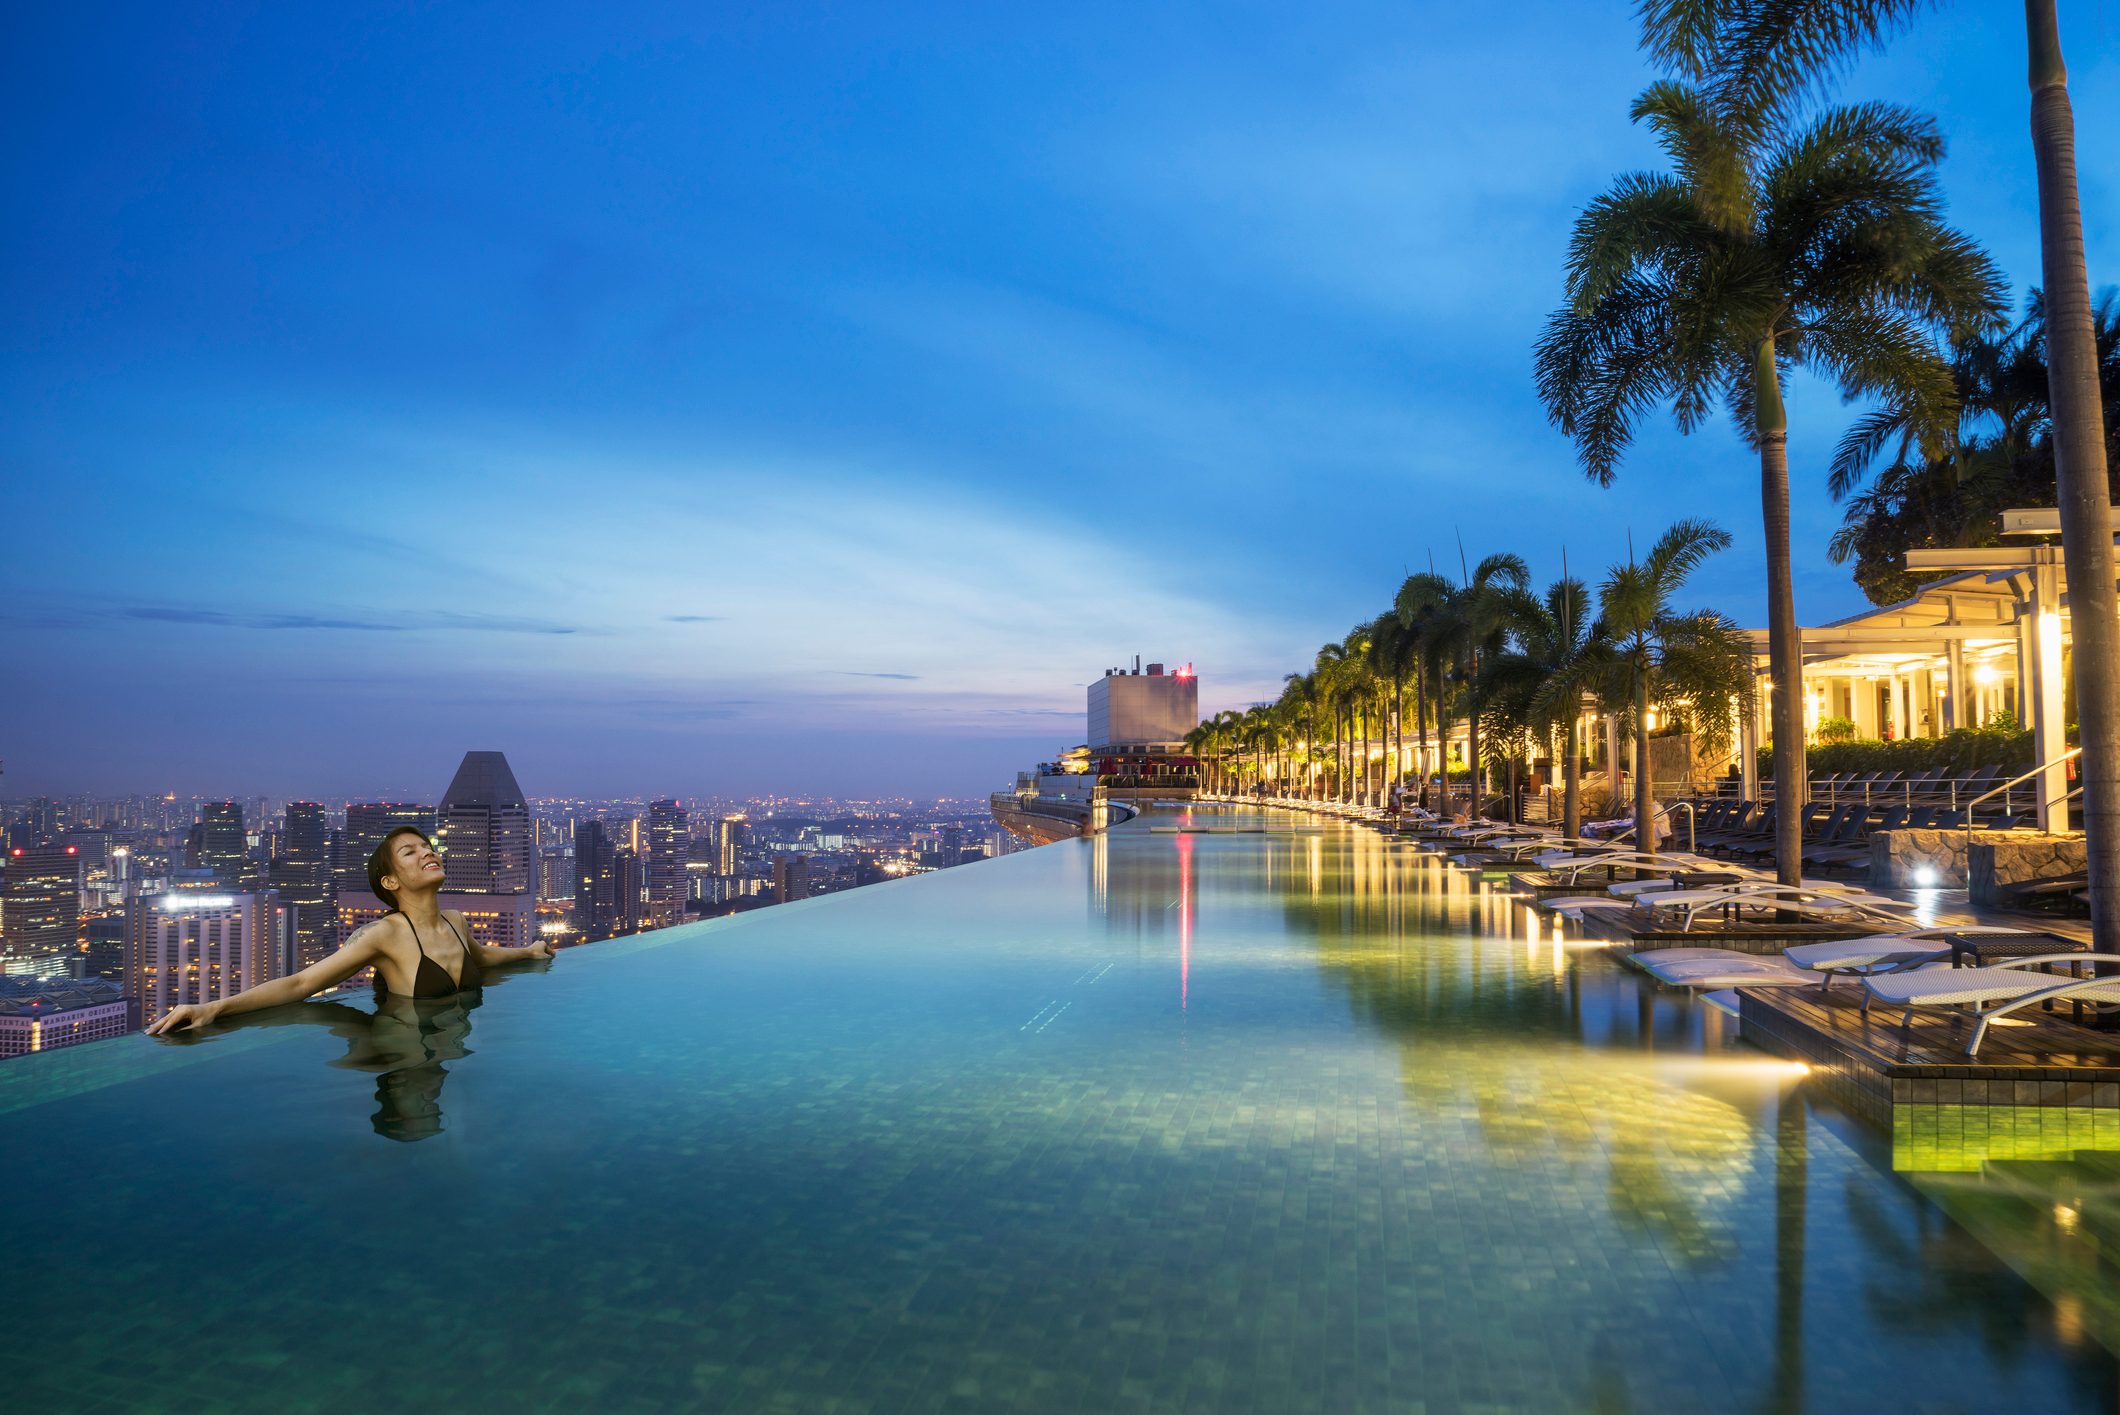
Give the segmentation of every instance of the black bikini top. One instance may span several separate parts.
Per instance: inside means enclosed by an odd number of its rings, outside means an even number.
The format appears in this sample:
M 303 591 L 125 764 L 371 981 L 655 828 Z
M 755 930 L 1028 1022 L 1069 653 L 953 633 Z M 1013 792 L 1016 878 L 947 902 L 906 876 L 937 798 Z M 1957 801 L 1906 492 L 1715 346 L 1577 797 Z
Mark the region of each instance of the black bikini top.
M 468 943 L 444 913 L 443 920 L 459 943 L 461 952 L 460 979 L 452 979 L 444 968 L 428 954 L 418 933 L 408 914 L 407 923 L 412 929 L 421 955 L 411 996 L 415 998 L 434 998 L 450 996 L 462 991 L 480 988 L 482 981 L 478 963 Z M 379 968 L 374 975 L 377 992 L 388 992 Z

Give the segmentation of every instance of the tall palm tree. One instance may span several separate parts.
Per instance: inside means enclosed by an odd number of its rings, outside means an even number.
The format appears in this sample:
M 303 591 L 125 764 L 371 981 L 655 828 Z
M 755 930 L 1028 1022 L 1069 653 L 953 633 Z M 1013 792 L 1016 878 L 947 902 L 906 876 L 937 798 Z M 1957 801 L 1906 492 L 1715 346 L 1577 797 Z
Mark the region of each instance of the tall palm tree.
M 1403 780 L 1405 693 L 1407 679 L 1417 671 L 1419 663 L 1419 640 L 1398 613 L 1395 603 L 1393 609 L 1382 614 L 1371 623 L 1369 656 L 1372 673 L 1385 692 L 1385 727 L 1387 763 L 1381 786 L 1387 802 L 1393 786 Z
M 2101 414 L 2097 347 L 2082 228 L 2073 121 L 2055 0 L 2025 0 L 2032 140 L 2039 195 L 2043 292 L 2046 296 L 2056 489 L 2070 599 L 2092 922 L 2095 946 L 2108 951 L 2120 946 L 2120 608 L 2111 535 L 2108 436 Z M 1820 88 L 1859 51 L 1879 46 L 1923 7 L 1922 0 L 1648 0 L 1640 7 L 1645 44 L 1663 61 L 1710 80 L 1739 106 L 1759 112 L 1779 111 Z
M 1315 759 L 1319 741 L 1319 690 L 1315 675 L 1289 674 L 1284 677 L 1284 687 L 1277 703 L 1296 735 L 1298 750 L 1303 753 L 1304 783 L 1303 795 L 1309 796 L 1316 790 L 1321 800 L 1322 782 L 1313 786 L 1309 766 Z
M 1799 631 L 1791 578 L 1785 378 L 1801 366 L 1832 378 L 1847 398 L 1870 396 L 1903 409 L 1934 438 L 1955 418 L 1951 376 L 1935 335 L 1994 323 L 2002 306 L 2002 282 L 1987 257 L 1966 237 L 1942 223 L 1935 169 L 1943 144 L 1932 120 L 1891 104 L 1832 107 L 1802 125 L 1783 125 L 1778 107 L 1752 102 L 1741 86 L 1655 82 L 1633 105 L 1672 159 L 1672 172 L 1628 174 L 1577 221 L 1568 264 L 1566 305 L 1552 316 L 1536 350 L 1538 387 L 1552 420 L 1574 440 L 1589 477 L 1607 486 L 1643 412 L 1669 401 L 1682 431 L 1691 431 L 1724 403 L 1758 453 L 1767 558 L 1778 840 L 1784 878 L 1795 879 L 1800 857 L 1800 807 L 1805 791 Z
M 1429 805 L 1428 708 L 1432 701 L 1439 719 L 1442 712 L 1441 668 L 1456 587 L 1440 575 L 1425 571 L 1406 577 L 1394 599 L 1394 615 L 1408 633 L 1415 689 L 1415 708 L 1421 769 L 1420 804 L 1425 810 Z M 1431 698 L 1427 687 L 1432 676 L 1436 690 Z
M 1574 734 L 1583 699 L 1609 670 L 1613 658 L 1582 582 L 1565 578 L 1552 582 L 1541 599 L 1526 592 L 1513 594 L 1510 600 L 1510 650 L 1488 665 L 1488 695 L 1506 721 L 1550 743 L 1557 734 L 1562 739 L 1564 835 L 1578 836 L 1581 824 L 1579 756 L 1574 747 Z
M 1680 612 L 1671 603 L 1683 584 L 1711 553 L 1729 547 L 1730 534 L 1704 521 L 1682 520 L 1670 526 L 1642 560 L 1612 566 L 1598 592 L 1602 630 L 1630 688 L 1628 708 L 1636 747 L 1634 820 L 1637 848 L 1653 853 L 1656 840 L 1651 791 L 1648 710 L 1653 704 L 1668 718 L 1682 713 L 1701 744 L 1711 750 L 1727 747 L 1734 727 L 1733 702 L 1750 680 L 1750 644 L 1729 620 L 1712 610 Z M 1790 865 L 1801 866 L 1799 850 L 1783 857 L 1782 877 L 1792 883 Z
M 1481 718 L 1485 706 L 1479 687 L 1484 660 L 1501 652 L 1508 628 L 1511 597 L 1528 589 L 1529 570 L 1522 558 L 1512 553 L 1495 553 L 1483 558 L 1452 602 L 1452 620 L 1459 659 L 1459 671 L 1467 689 L 1468 755 L 1472 787 L 1472 815 L 1478 817 L 1485 784 L 1485 764 L 1481 744 Z

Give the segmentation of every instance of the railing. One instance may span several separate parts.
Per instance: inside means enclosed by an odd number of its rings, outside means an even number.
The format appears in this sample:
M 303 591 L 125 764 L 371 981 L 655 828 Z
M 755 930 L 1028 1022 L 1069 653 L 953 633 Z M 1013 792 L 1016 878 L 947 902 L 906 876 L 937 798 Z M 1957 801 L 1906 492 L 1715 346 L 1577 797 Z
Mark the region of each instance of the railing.
M 1969 801 L 1965 807 L 1966 823 L 1967 872 L 1969 881 L 1971 868 L 1970 846 L 1973 832 L 1973 809 L 1982 802 L 1997 795 L 2005 795 L 2010 789 L 2078 757 L 2083 749 L 2079 746 L 2033 768 Z M 2080 785 L 2062 796 L 2064 803 L 2081 794 L 2082 789 Z

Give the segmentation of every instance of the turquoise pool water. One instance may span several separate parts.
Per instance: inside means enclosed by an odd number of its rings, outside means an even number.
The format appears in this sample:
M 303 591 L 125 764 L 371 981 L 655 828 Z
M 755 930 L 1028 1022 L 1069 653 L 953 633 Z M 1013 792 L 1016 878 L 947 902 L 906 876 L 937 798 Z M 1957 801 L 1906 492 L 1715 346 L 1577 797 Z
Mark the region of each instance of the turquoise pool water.
M 1900 1146 L 1806 1099 L 1800 1077 L 1722 1036 L 1716 1016 L 1647 989 L 1605 957 L 1528 930 L 1523 909 L 1369 831 L 1228 811 L 1272 834 L 1159 834 L 1140 821 L 1101 839 L 563 955 L 547 972 L 502 978 L 472 1007 L 313 1003 L 187 1046 L 134 1037 L 0 1066 L 0 1194 L 11 1222 L 4 1314 L 10 1408 L 796 1410 L 2084 1410 L 2114 1405 L 2099 1156 L 2065 1153 L 1928 1178 L 1893 1172 Z

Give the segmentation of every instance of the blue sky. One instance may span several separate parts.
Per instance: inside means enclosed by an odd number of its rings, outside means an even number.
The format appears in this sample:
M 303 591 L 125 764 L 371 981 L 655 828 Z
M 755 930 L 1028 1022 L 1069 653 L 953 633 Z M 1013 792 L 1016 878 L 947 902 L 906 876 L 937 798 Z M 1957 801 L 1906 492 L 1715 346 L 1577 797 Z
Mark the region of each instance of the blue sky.
M 1556 297 L 1569 221 L 1616 173 L 1656 161 L 1624 110 L 1643 82 L 1629 6 L 1179 6 L 81 5 L 16 14 L 4 66 L 9 126 L 0 397 L 9 681 L 0 705 L 8 793 L 94 789 L 435 794 L 464 748 L 503 748 L 531 792 L 977 792 L 1081 734 L 1081 684 L 1132 654 L 1198 663 L 1208 709 L 1249 702 L 1381 604 L 1408 570 L 1514 548 L 1544 577 L 1595 572 L 1681 514 L 1717 518 L 1738 541 L 1699 581 L 1698 599 L 1756 623 L 1763 603 L 1756 464 L 1723 427 L 1681 440 L 1659 420 L 1606 492 L 1587 484 L 1532 397 L 1529 346 Z M 1953 215 L 2026 287 L 2037 256 L 2019 12 L 1949 4 L 1849 81 L 1942 117 Z M 2094 284 L 2120 281 L 2120 14 L 2064 4 Z M 1861 603 L 1822 545 L 1839 516 L 1822 491 L 1824 455 L 1851 411 L 1808 384 L 1793 391 L 1799 615 L 1816 623 Z

